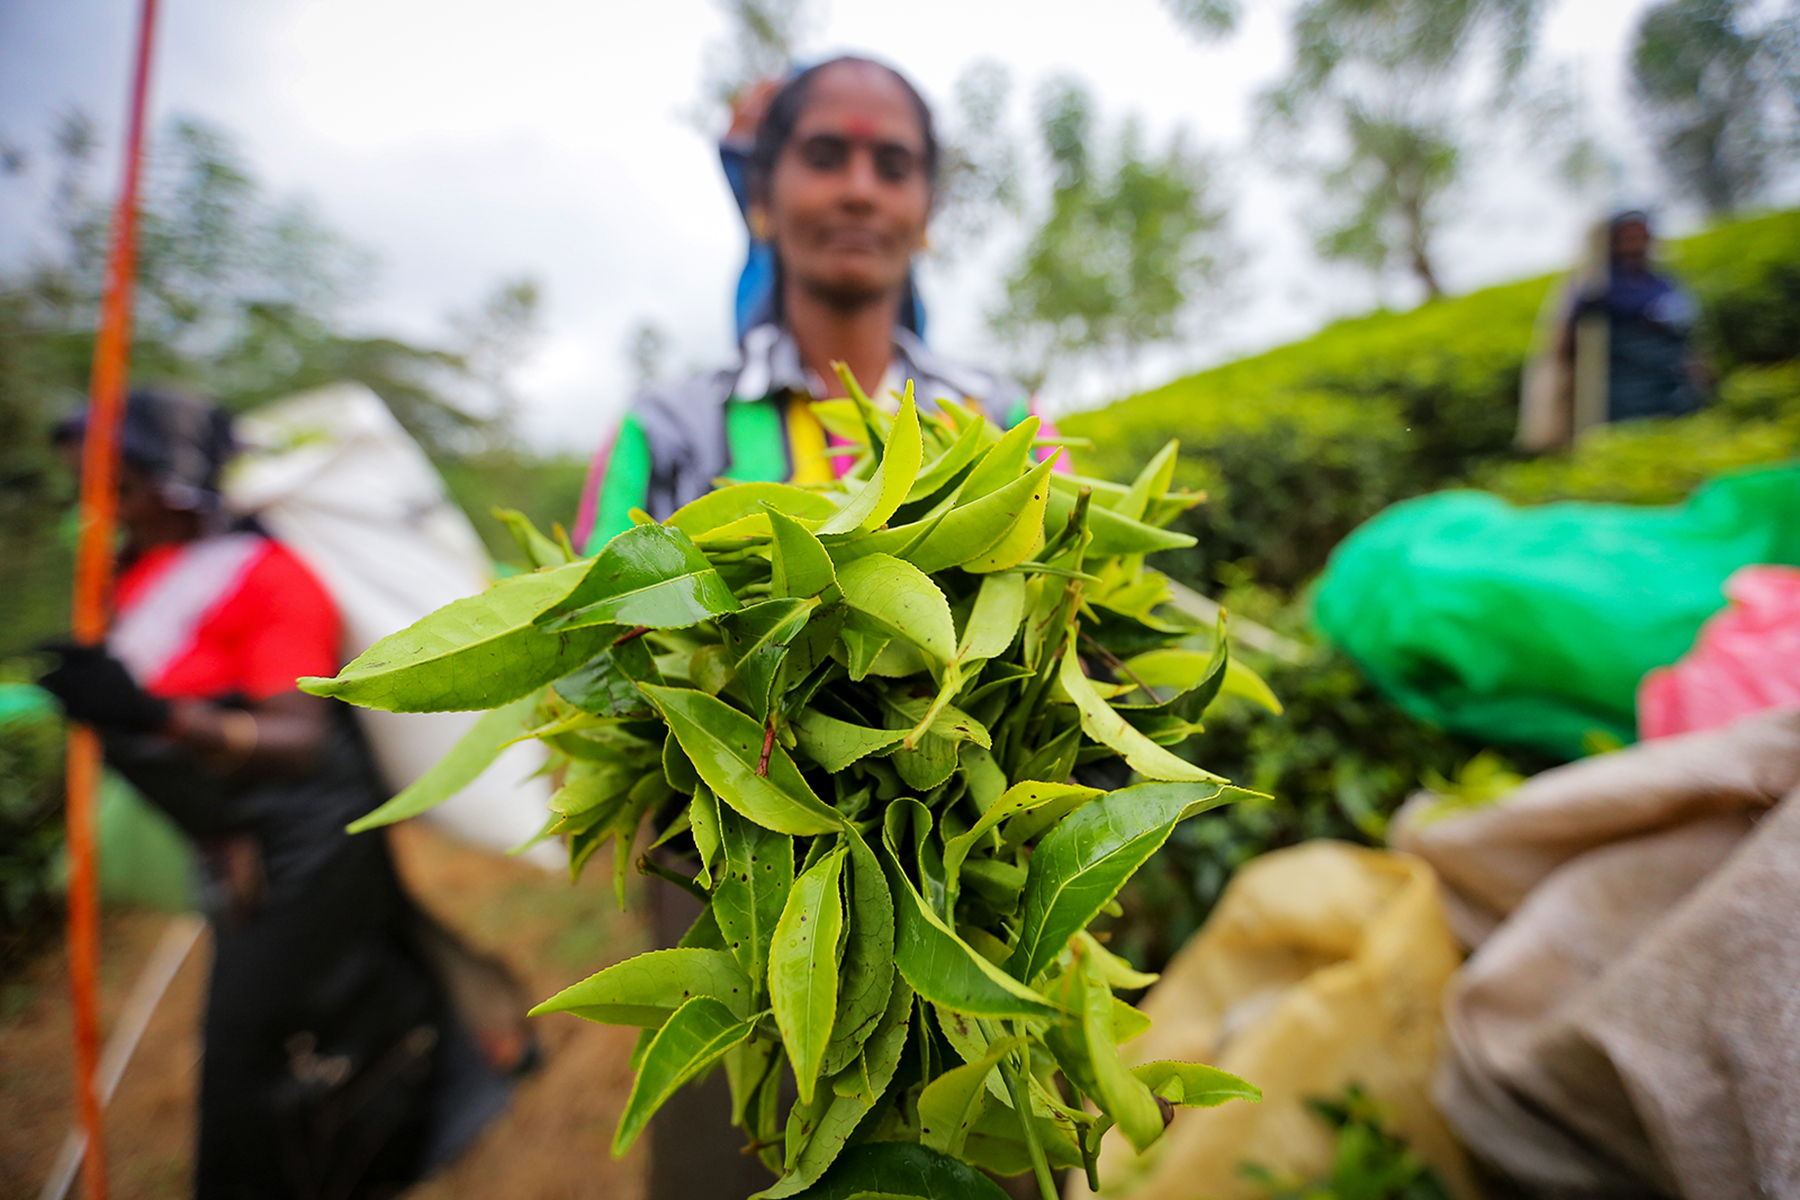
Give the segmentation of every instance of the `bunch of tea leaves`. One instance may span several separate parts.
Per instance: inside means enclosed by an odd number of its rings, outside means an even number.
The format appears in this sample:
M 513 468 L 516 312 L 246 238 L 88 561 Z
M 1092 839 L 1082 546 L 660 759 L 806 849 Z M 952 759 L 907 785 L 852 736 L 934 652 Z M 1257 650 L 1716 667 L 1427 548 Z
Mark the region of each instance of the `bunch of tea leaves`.
M 1003 1175 L 1034 1171 L 1048 1197 L 1052 1167 L 1094 1168 L 1099 1137 L 1114 1124 L 1141 1151 L 1161 1137 L 1171 1107 L 1256 1097 L 1251 1085 L 1204 1065 L 1160 1062 L 1126 1068 L 1119 1051 L 1148 1021 L 1113 993 L 1148 984 L 1086 930 L 1179 822 L 1233 797 L 1228 783 L 1173 753 L 1220 691 L 1247 685 L 1222 636 L 1168 609 L 1166 581 L 1142 557 L 1191 542 L 1161 527 L 1198 498 L 1169 492 L 1176 446 L 1167 446 L 1129 487 L 1060 474 L 1034 454 L 1035 417 L 1005 433 L 955 403 L 921 419 L 909 387 L 895 415 L 883 414 L 847 381 L 853 398 L 814 407 L 859 458 L 838 483 L 813 490 L 769 482 L 724 486 L 657 523 L 646 516 L 587 559 L 515 519 L 521 545 L 537 566 L 387 638 L 311 692 L 392 711 L 493 710 L 440 766 L 358 827 L 411 817 L 465 785 L 523 725 L 549 747 L 561 780 L 545 835 L 564 839 L 575 873 L 610 839 L 621 901 L 632 839 L 649 820 L 660 841 L 639 865 L 692 891 L 706 906 L 678 946 L 635 956 L 565 990 L 536 1009 L 643 1028 L 613 1149 L 622 1154 L 676 1088 L 722 1066 L 731 1087 L 733 1119 L 779 1179 L 764 1197 L 1000 1195 L 969 1163 Z M 1074 781 L 1097 760 L 1121 760 L 1142 781 L 1109 792 Z

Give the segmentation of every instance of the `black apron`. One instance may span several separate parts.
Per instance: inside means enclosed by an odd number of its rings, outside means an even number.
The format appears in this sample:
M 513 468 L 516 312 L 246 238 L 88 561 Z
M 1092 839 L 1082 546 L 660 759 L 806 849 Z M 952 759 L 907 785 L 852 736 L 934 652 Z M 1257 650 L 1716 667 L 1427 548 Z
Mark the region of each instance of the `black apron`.
M 329 735 L 311 772 L 289 779 L 234 782 L 210 776 L 160 737 L 116 734 L 107 738 L 108 761 L 199 844 L 214 936 L 214 959 L 205 1021 L 195 1193 L 199 1200 L 365 1200 L 394 1195 L 455 1155 L 505 1103 L 509 1086 L 484 1062 L 419 944 L 425 918 L 401 888 L 382 832 L 348 835 L 343 827 L 383 801 L 386 793 L 350 710 L 333 701 Z

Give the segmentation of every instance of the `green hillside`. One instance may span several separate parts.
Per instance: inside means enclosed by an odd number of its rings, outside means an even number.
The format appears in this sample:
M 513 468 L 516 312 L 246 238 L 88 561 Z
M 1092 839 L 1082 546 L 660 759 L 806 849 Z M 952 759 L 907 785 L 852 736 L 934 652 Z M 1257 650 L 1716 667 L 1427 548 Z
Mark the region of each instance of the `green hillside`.
M 1572 496 L 1661 502 L 1678 498 L 1709 473 L 1800 453 L 1800 373 L 1790 364 L 1800 356 L 1800 210 L 1735 223 L 1664 245 L 1666 263 L 1694 291 L 1703 309 L 1700 344 L 1721 381 L 1719 404 L 1699 417 L 1606 430 L 1571 456 L 1516 463 L 1511 453 L 1519 380 L 1540 311 L 1558 277 L 1548 276 L 1500 286 L 1400 313 L 1380 312 L 1335 323 L 1310 338 L 1186 377 L 1061 422 L 1064 432 L 1094 440 L 1083 467 L 1101 476 L 1126 477 L 1171 435 L 1182 441 L 1182 480 L 1212 494 L 1189 528 L 1202 542 L 1182 573 L 1206 580 L 1220 562 L 1246 560 L 1259 580 L 1291 587 L 1318 569 L 1332 546 L 1356 525 L 1395 500 L 1456 483 L 1474 482 L 1526 501 Z

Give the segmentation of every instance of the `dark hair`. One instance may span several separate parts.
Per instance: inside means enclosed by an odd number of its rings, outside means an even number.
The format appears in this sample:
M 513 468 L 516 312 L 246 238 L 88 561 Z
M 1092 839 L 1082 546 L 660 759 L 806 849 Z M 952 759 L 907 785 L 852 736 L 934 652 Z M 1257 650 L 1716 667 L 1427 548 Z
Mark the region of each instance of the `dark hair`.
M 771 99 L 757 133 L 751 155 L 750 180 L 753 194 L 764 192 L 771 177 L 777 160 L 791 138 L 820 73 L 828 68 L 845 63 L 863 63 L 883 70 L 899 83 L 913 105 L 922 130 L 924 167 L 928 184 L 935 190 L 940 160 L 940 150 L 929 105 L 909 80 L 895 68 L 861 56 L 841 56 L 810 66 L 791 77 Z

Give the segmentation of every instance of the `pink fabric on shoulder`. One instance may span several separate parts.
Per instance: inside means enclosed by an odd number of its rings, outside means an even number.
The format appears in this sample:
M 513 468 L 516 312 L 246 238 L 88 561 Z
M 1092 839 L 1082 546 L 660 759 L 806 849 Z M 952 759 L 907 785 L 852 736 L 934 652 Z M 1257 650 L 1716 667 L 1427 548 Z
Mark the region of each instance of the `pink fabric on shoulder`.
M 1783 566 L 1758 565 L 1740 568 L 1725 583 L 1728 607 L 1705 623 L 1693 648 L 1672 666 L 1650 672 L 1640 684 L 1637 700 L 1639 734 L 1644 740 L 1723 726 L 1749 714 L 1780 707 L 1800 706 L 1800 570 Z

